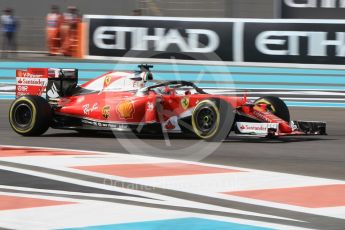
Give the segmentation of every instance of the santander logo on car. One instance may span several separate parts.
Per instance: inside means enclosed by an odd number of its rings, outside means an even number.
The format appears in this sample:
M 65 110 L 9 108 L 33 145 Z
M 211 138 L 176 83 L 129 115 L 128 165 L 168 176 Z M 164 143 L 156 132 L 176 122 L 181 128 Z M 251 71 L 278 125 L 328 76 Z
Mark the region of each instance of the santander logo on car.
M 242 124 L 240 127 L 241 130 L 246 131 L 253 131 L 251 130 L 258 131 L 267 131 L 267 125 L 264 125 L 260 124 L 252 125 Z
M 277 123 L 259 123 L 241 122 L 237 122 L 236 124 L 239 132 L 245 134 L 250 134 L 265 135 L 268 133 L 269 129 L 278 130 L 279 128 L 279 124 Z

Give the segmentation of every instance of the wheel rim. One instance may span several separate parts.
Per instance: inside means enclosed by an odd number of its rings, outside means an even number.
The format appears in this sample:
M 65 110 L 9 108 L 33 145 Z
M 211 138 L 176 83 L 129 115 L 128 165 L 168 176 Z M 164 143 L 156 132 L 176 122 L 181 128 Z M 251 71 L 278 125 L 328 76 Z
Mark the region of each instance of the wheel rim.
M 22 128 L 24 128 L 30 125 L 32 121 L 32 110 L 30 106 L 24 103 L 22 103 L 17 106 L 14 111 L 14 121 L 16 125 Z
M 267 106 L 267 110 L 269 110 L 271 112 L 275 113 L 276 111 L 275 107 L 269 102 L 265 100 L 258 100 L 260 101 L 256 102 L 256 105 L 265 104 Z
M 217 115 L 216 111 L 212 108 L 207 106 L 203 107 L 201 107 L 197 112 L 195 117 L 195 121 L 196 127 L 200 132 L 201 135 L 205 136 L 211 133 L 216 129 L 217 125 Z

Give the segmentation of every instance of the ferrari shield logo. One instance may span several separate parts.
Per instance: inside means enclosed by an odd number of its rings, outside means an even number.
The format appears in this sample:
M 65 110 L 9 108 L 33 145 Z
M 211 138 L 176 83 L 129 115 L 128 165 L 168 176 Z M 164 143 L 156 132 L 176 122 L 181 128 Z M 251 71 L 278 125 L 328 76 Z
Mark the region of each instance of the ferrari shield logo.
M 104 80 L 104 87 L 107 87 L 111 82 L 111 76 L 106 76 Z
M 183 99 L 182 97 L 181 103 L 181 107 L 186 110 L 188 108 L 189 104 L 189 98 L 185 97 Z
M 103 107 L 102 112 L 102 116 L 107 119 L 108 118 L 110 117 L 110 106 L 107 105 Z
M 120 102 L 117 106 L 117 108 L 116 110 L 120 118 L 125 119 L 131 119 L 133 118 L 134 110 L 134 106 L 132 101 L 128 100 Z

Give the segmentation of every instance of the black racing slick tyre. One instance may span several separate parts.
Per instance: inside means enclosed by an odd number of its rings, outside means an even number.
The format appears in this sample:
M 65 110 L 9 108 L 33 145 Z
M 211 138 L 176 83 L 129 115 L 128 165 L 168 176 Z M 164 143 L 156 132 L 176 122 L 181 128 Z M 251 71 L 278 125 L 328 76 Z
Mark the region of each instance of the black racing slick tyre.
M 194 132 L 198 137 L 207 141 L 221 141 L 225 139 L 229 134 L 233 125 L 235 115 L 233 109 L 230 104 L 220 99 L 210 99 L 201 101 L 197 104 L 192 113 L 192 127 Z
M 11 126 L 14 131 L 21 135 L 26 136 L 38 136 L 42 134 L 47 131 L 50 126 L 52 118 L 52 111 L 50 106 L 48 102 L 44 98 L 37 96 L 23 96 L 16 99 L 11 105 L 9 112 L 9 121 Z
M 260 98 L 255 101 L 255 104 L 264 104 L 268 105 L 268 110 L 280 118 L 288 122 L 290 122 L 290 115 L 289 110 L 287 106 L 284 102 L 284 101 L 277 97 L 273 96 L 266 96 L 261 98 Z

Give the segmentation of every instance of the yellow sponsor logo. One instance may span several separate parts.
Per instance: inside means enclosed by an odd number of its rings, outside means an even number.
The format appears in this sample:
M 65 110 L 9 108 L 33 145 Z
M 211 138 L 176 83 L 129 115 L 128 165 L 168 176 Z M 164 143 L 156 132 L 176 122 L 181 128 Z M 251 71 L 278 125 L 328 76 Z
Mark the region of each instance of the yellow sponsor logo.
M 132 101 L 128 100 L 120 102 L 117 106 L 117 113 L 118 113 L 120 118 L 125 119 L 129 119 L 133 118 L 134 110 L 134 106 Z
M 107 119 L 108 118 L 110 117 L 110 111 L 111 107 L 108 105 L 107 105 L 103 107 L 102 112 L 102 116 Z

